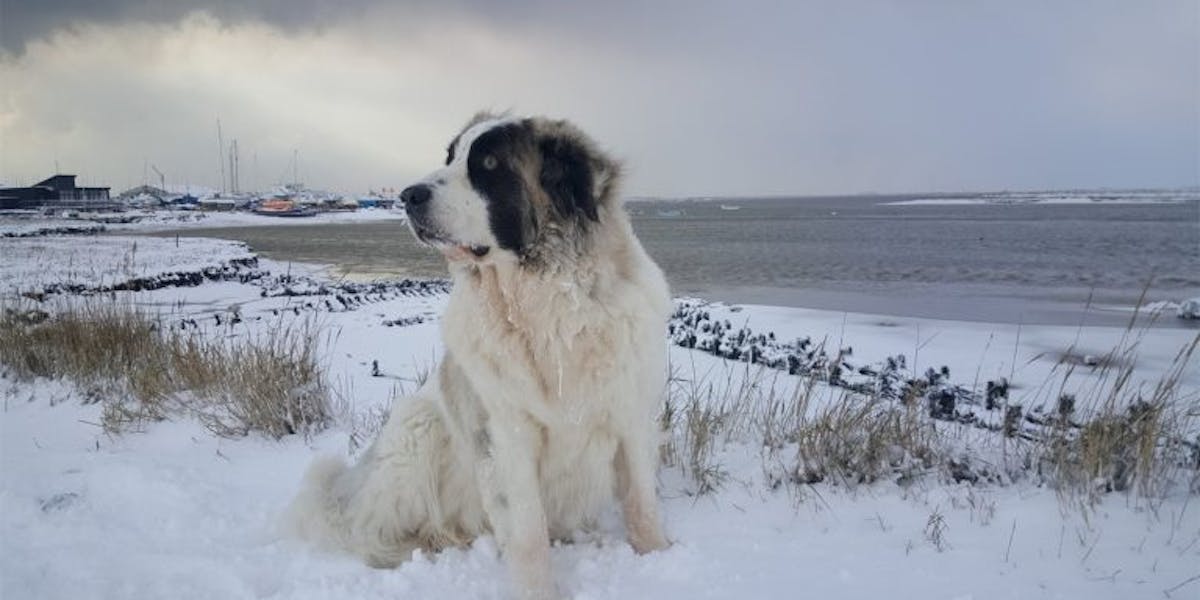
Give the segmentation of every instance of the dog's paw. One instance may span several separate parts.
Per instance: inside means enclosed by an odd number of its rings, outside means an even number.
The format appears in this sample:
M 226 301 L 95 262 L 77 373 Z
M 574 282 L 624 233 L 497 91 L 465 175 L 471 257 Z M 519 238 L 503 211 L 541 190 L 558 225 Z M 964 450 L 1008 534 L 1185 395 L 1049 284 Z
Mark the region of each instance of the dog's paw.
M 634 550 L 639 554 L 643 554 L 668 548 L 670 544 L 660 531 L 644 535 L 631 535 L 629 541 Z

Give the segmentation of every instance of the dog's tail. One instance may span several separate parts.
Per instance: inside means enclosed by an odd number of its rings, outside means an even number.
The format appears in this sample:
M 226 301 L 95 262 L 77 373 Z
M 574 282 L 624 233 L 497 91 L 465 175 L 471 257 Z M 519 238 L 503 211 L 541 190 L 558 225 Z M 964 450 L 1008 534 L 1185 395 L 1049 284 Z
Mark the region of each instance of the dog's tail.
M 319 458 L 310 467 L 284 519 L 285 535 L 305 540 L 324 550 L 353 553 L 375 567 L 393 567 L 411 558 L 414 550 L 438 545 L 448 531 L 461 529 L 461 519 L 446 519 L 441 510 L 442 505 L 457 505 L 470 495 L 462 492 L 446 494 L 446 474 L 439 471 L 451 450 L 441 418 L 434 406 L 418 396 L 393 413 L 375 441 L 352 467 L 336 456 Z M 462 515 L 463 511 L 454 511 L 450 514 Z
M 403 522 L 405 515 L 397 509 L 400 503 L 420 503 L 420 499 L 406 497 L 403 488 L 390 490 L 381 494 L 375 481 L 380 474 L 371 472 L 380 468 L 373 446 L 354 466 L 348 466 L 342 459 L 330 456 L 318 458 L 309 468 L 298 493 L 288 510 L 284 520 L 285 533 L 291 537 L 302 539 L 325 551 L 350 553 L 358 556 L 375 568 L 392 568 L 411 558 L 413 551 L 421 547 L 418 539 L 414 539 Z M 392 504 L 392 511 L 387 510 L 387 504 Z
M 349 471 L 345 461 L 333 455 L 317 458 L 310 466 L 301 484 L 301 488 L 285 514 L 283 525 L 286 535 L 308 541 L 325 550 L 346 550 L 347 543 L 346 536 L 348 532 L 346 514 L 347 503 L 345 497 L 339 497 L 338 491 L 344 487 L 341 483 Z

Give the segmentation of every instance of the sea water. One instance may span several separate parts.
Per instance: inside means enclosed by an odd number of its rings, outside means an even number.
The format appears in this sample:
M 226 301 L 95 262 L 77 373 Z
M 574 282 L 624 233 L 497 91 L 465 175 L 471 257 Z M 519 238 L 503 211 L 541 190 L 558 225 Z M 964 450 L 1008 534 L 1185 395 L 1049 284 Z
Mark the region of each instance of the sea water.
M 1121 324 L 1138 304 L 1159 307 L 1200 295 L 1200 200 L 1193 198 L 1172 202 L 989 202 L 896 204 L 912 197 L 862 196 L 818 198 L 709 199 L 689 201 L 629 201 L 634 227 L 647 250 L 665 271 L 674 293 L 727 301 L 949 319 L 1056 324 Z M 177 233 L 243 240 L 270 259 L 333 264 L 343 273 L 358 278 L 389 276 L 445 276 L 441 255 L 417 243 L 401 221 L 283 227 L 243 227 L 181 231 Z M 1173 316 L 1161 320 L 1182 327 Z

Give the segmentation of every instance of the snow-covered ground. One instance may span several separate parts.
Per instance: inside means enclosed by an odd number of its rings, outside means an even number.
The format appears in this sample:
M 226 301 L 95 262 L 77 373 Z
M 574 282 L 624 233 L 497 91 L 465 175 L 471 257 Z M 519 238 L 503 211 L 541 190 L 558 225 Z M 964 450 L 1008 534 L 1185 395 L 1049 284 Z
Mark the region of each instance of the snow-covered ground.
M 1179 203 L 1200 200 L 1200 191 L 1193 189 L 1181 190 L 1086 191 L 1070 192 L 1017 192 L 967 195 L 958 197 L 944 196 L 887 202 L 882 204 L 904 206 L 939 205 L 1031 204 L 1061 205 L 1066 204 L 1146 204 Z
M 805 336 L 829 349 L 850 348 L 853 364 L 878 364 L 890 356 L 903 355 L 912 373 L 948 366 L 956 383 L 983 386 L 988 379 L 1007 378 L 1015 389 L 1033 390 L 1055 380 L 1053 372 L 1062 370 L 1061 363 L 1083 363 L 1089 356 L 1099 360 L 1115 348 L 1136 345 L 1135 376 L 1151 383 L 1164 373 L 1178 352 L 1198 334 L 1195 330 L 1183 328 L 1147 328 L 1047 326 L 1029 326 L 902 317 L 784 307 L 714 303 L 707 308 L 713 318 L 728 321 L 736 328 L 744 327 L 763 332 L 773 331 L 778 336 Z M 1200 390 L 1200 368 L 1187 371 L 1184 382 Z M 1163 305 L 1158 318 L 1169 323 L 1175 319 L 1174 305 Z M 1080 370 L 1075 383 L 1084 384 L 1090 376 L 1089 369 Z
M 353 211 L 339 211 L 321 212 L 309 217 L 284 217 L 266 216 L 244 211 L 228 212 L 168 211 L 154 212 L 135 223 L 108 225 L 110 231 L 154 231 L 199 228 L 255 226 L 298 226 L 320 224 L 369 222 L 374 221 L 403 220 L 405 217 L 403 211 L 378 208 L 370 208 Z
M 278 535 L 277 521 L 311 459 L 323 453 L 350 454 L 359 447 L 352 438 L 435 363 L 440 351 L 437 320 L 446 297 L 434 289 L 362 288 L 352 298 L 320 293 L 320 268 L 257 261 L 258 278 L 206 280 L 197 287 L 165 287 L 124 294 L 136 305 L 196 321 L 210 334 L 233 339 L 300 322 L 317 322 L 328 376 L 342 405 L 339 425 L 310 439 L 222 439 L 188 418 L 152 424 L 143 432 L 110 437 L 99 428 L 100 407 L 80 403 L 81 391 L 62 381 L 0 379 L 0 596 L 7 598 L 503 598 L 504 569 L 492 540 L 415 559 L 395 570 L 373 570 L 350 557 L 322 554 Z M 1024 481 L 1005 486 L 944 484 L 932 477 L 903 487 L 891 481 L 849 489 L 828 483 L 770 490 L 762 450 L 750 440 L 730 440 L 714 456 L 729 476 L 718 492 L 700 496 L 678 467 L 663 467 L 659 479 L 671 549 L 640 557 L 625 543 L 615 514 L 596 531 L 552 550 L 559 587 L 572 598 L 1130 598 L 1198 598 L 1200 569 L 1200 510 L 1183 495 L 1152 503 L 1122 494 L 1108 494 L 1087 518 L 1062 503 L 1054 491 Z M 903 353 L 913 372 L 946 364 L 962 385 L 999 376 L 1011 378 L 1017 394 L 1036 392 L 1069 347 L 1079 354 L 1104 354 L 1125 336 L 1121 328 L 1026 327 L 891 317 L 763 306 L 711 305 L 712 316 L 783 339 L 827 340 L 828 348 L 851 346 L 856 361 L 865 364 Z M 86 271 L 95 281 L 212 266 L 238 255 L 237 244 L 199 240 L 190 253 L 174 254 L 174 240 L 137 239 L 136 261 L 119 258 L 131 240 L 81 239 L 50 237 L 41 251 L 15 245 L 25 253 L 0 265 L 0 282 L 48 281 Z M 1160 327 L 1140 332 L 1134 379 L 1155 382 L 1195 332 Z M 677 378 L 715 382 L 744 380 L 750 367 L 675 345 L 670 351 Z M 87 269 L 52 268 L 37 258 L 65 252 Z M 1194 364 L 1182 385 L 1200 390 Z M 784 373 L 770 375 L 782 387 L 800 382 Z M 241 324 L 216 316 L 240 313 Z M 292 281 L 262 274 L 291 272 Z
M 27 237 L 34 237 L 55 234 L 79 234 L 98 233 L 106 230 L 103 224 L 73 219 L 44 218 L 36 215 L 30 215 L 20 218 L 9 216 L 0 216 L 0 238 Z
M 41 236 L 16 238 L 0 238 L 0 254 L 6 263 L 0 270 L 0 294 L 40 293 L 54 288 L 78 291 L 103 291 L 109 289 L 127 287 L 134 282 L 145 282 L 178 274 L 187 275 L 226 268 L 232 265 L 256 262 L 257 257 L 242 243 L 202 238 L 182 238 L 128 237 Z
M 661 486 L 671 549 L 646 556 L 635 555 L 611 523 L 595 536 L 553 550 L 555 574 L 561 588 L 574 598 L 1029 598 L 1154 598 L 1197 573 L 1200 524 L 1197 509 L 1176 501 L 1163 506 L 1158 517 L 1132 508 L 1119 496 L 1108 498 L 1089 524 L 1075 515 L 1063 516 L 1054 492 L 1037 488 L 902 487 L 886 484 L 852 493 L 824 487 L 800 498 L 764 491 L 755 450 L 737 445 L 722 456 L 735 479 L 717 494 L 696 498 L 683 494 L 677 472 L 664 469 Z M 4 598 L 501 598 L 504 569 L 490 538 L 468 548 L 419 557 L 395 570 L 374 570 L 349 557 L 320 554 L 276 536 L 275 523 L 309 461 L 319 452 L 345 452 L 346 431 L 333 431 L 313 441 L 221 440 L 194 423 L 159 423 L 144 433 L 109 439 L 94 426 L 98 411 L 69 402 L 49 405 L 62 388 L 47 383 L 5 392 L 7 408 L 3 416 L 2 569 Z M 1195 597 L 1187 585 L 1175 597 Z
M 369 208 L 352 211 L 339 211 L 321 212 L 309 217 L 296 217 L 288 218 L 260 215 L 245 211 L 219 212 L 163 210 L 155 211 L 131 211 L 119 214 L 122 218 L 133 221 L 128 223 L 100 222 L 89 220 L 86 215 L 71 219 L 61 218 L 49 218 L 36 214 L 11 215 L 0 216 L 0 238 L 13 237 L 25 237 L 58 234 L 98 233 L 104 231 L 155 231 L 200 228 L 255 226 L 300 226 L 305 225 L 402 220 L 406 218 L 403 211 L 379 208 Z M 111 220 L 113 215 L 98 214 L 95 218 L 99 221 Z

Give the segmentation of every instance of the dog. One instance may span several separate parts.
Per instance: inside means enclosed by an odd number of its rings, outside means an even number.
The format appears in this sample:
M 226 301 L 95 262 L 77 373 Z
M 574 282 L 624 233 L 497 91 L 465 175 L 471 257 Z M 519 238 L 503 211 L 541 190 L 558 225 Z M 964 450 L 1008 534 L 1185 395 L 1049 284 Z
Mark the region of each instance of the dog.
M 656 484 L 660 430 L 657 423 L 665 392 L 667 369 L 665 324 L 672 306 L 666 279 L 638 241 L 617 192 L 622 168 L 577 127 L 563 120 L 502 116 L 480 113 L 450 142 L 444 166 L 401 193 L 411 233 L 446 256 L 453 284 L 440 327 L 446 351 L 434 375 L 412 396 L 397 401 L 376 440 L 351 468 L 335 458 L 314 462 L 290 511 L 295 532 L 320 545 L 356 554 L 375 567 L 392 567 L 408 559 L 416 548 L 431 551 L 469 543 L 479 535 L 494 534 L 518 598 L 549 598 L 558 596 L 550 565 L 550 542 L 592 527 L 603 511 L 619 500 L 628 541 L 639 554 L 668 547 L 660 520 Z

